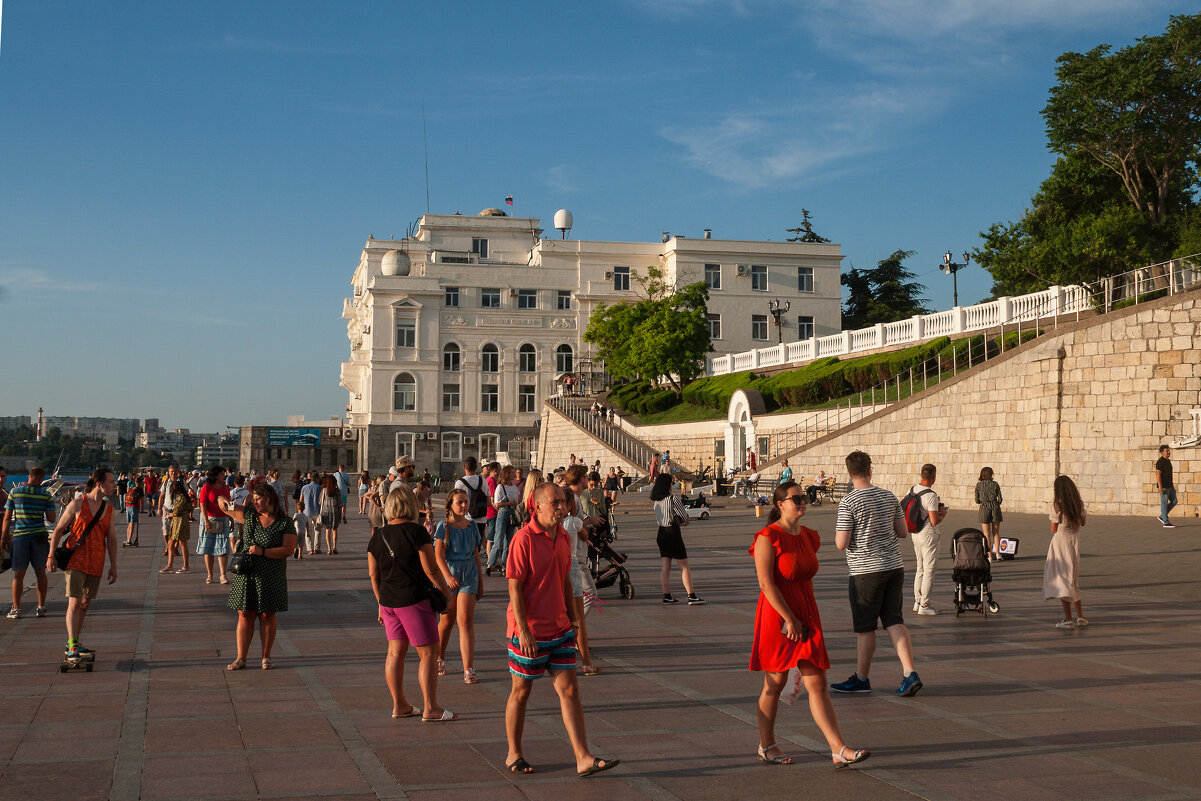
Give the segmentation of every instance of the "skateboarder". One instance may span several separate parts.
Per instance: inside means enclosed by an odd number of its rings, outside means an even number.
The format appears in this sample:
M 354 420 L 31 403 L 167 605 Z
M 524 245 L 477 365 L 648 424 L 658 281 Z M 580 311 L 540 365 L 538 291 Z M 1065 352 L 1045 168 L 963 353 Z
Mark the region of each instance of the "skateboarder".
M 52 573 L 56 568 L 55 551 L 65 534 L 64 546 L 76 548 L 65 571 L 65 586 L 68 603 L 66 622 L 68 637 L 65 655 L 68 660 L 93 657 L 93 651 L 80 646 L 80 636 L 87 611 L 98 593 L 107 550 L 109 562 L 108 584 L 113 584 L 117 578 L 116 566 L 117 540 L 113 522 L 113 508 L 104 499 L 116 492 L 116 481 L 113 472 L 106 468 L 98 468 L 89 480 L 87 493 L 68 504 L 52 535 L 47 567 Z M 98 521 L 87 530 L 95 514 L 99 516 Z

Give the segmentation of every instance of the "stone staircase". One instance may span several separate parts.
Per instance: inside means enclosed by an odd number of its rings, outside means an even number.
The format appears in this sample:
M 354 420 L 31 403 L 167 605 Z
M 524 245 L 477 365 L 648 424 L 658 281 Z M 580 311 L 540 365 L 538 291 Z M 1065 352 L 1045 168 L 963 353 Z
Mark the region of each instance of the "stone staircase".
M 617 425 L 593 416 L 591 410 L 594 397 L 552 396 L 546 400 L 547 406 L 587 433 L 611 451 L 623 457 L 630 465 L 635 466 L 641 477 L 630 485 L 630 489 L 635 489 L 646 483 L 645 472 L 650 459 L 658 450 Z M 676 474 L 681 480 L 692 481 L 693 473 L 677 466 Z

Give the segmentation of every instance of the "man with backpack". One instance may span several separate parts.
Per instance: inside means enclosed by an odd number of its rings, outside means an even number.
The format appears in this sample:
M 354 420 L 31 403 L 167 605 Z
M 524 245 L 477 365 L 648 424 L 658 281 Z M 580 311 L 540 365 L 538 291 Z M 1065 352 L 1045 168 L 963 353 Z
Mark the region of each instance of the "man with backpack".
M 898 540 L 908 537 L 908 533 L 901 505 L 891 492 L 872 485 L 871 457 L 863 451 L 854 451 L 845 460 L 852 487 L 838 505 L 835 542 L 838 549 L 845 551 L 849 572 L 849 588 L 853 625 L 857 639 L 857 671 L 844 681 L 830 686 L 834 691 L 845 693 L 871 693 L 869 673 L 876 646 L 877 620 L 886 629 L 903 668 L 903 680 L 895 695 L 906 697 L 915 695 L 923 685 L 915 669 L 910 634 L 903 621 L 902 602 L 904 575 Z
M 487 520 L 487 514 L 490 504 L 490 500 L 485 479 L 477 475 L 478 463 L 476 457 L 468 456 L 462 463 L 465 474 L 462 478 L 456 480 L 454 488 L 464 490 L 468 496 L 468 515 L 477 525 L 481 531 L 485 531 Z
M 936 478 L 936 465 L 924 463 L 920 472 L 920 483 L 911 487 L 909 492 L 901 501 L 906 523 L 906 528 L 913 543 L 916 560 L 913 610 L 920 615 L 931 616 L 939 614 L 929 603 L 937 559 L 940 536 L 937 526 L 945 516 L 946 510 L 939 497 L 931 488 Z

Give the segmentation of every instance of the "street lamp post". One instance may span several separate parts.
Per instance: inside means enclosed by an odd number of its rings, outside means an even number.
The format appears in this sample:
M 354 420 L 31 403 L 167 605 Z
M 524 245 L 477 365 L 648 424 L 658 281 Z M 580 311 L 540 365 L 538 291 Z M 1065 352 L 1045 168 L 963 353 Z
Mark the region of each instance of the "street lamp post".
M 940 266 L 940 270 L 953 277 L 953 306 L 958 306 L 957 283 L 957 272 L 962 269 L 966 268 L 970 262 L 970 256 L 966 251 L 962 255 L 963 263 L 959 264 L 952 261 L 952 255 L 949 250 L 944 256 L 943 262 Z
M 790 301 L 786 301 L 782 302 L 776 298 L 769 301 L 769 313 L 773 316 L 778 332 L 778 344 L 782 344 L 782 327 L 781 320 L 784 314 L 788 312 L 790 308 Z

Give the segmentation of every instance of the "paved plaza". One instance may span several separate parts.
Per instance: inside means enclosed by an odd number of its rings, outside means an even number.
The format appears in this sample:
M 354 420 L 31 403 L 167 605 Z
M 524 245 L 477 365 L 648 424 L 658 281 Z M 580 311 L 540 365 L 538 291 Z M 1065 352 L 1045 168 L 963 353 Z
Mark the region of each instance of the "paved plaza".
M 593 751 L 623 760 L 616 770 L 580 781 L 548 680 L 536 684 L 525 732 L 526 756 L 539 772 L 526 778 L 506 772 L 503 715 L 509 685 L 502 640 L 506 591 L 493 579 L 477 615 L 479 685 L 463 685 L 455 638 L 438 699 L 462 719 L 441 725 L 390 717 L 391 702 L 383 680 L 384 635 L 376 620 L 365 561 L 366 526 L 358 516 L 343 530 L 341 554 L 289 563 L 291 611 L 281 614 L 274 670 L 223 671 L 233 656 L 234 618 L 221 585 L 206 585 L 198 562 L 190 575 L 161 575 L 156 518 L 142 524 L 142 548 L 121 551 L 119 583 L 102 589 L 83 640 L 98 652 L 95 673 L 57 673 L 64 635 L 61 575 L 52 576 L 50 617 L 0 621 L 0 799 L 100 799 L 406 798 L 419 799 L 825 799 L 1193 799 L 1201 797 L 1201 650 L 1201 521 L 1180 516 L 1176 530 L 1161 530 L 1150 507 L 1140 517 L 1094 518 L 1082 533 L 1082 587 L 1088 630 L 1056 631 L 1060 605 L 1040 598 L 1044 557 L 1050 536 L 1044 516 L 1008 514 L 1004 533 L 1022 538 L 1020 556 L 993 570 L 1000 616 L 955 618 L 950 598 L 949 532 L 975 521 L 974 511 L 952 511 L 945 524 L 936 589 L 937 618 L 907 615 L 925 688 L 914 698 L 895 698 L 900 666 L 883 640 L 871 673 L 874 694 L 833 698 L 848 743 L 874 751 L 859 770 L 835 771 L 804 701 L 781 709 L 777 737 L 797 761 L 792 766 L 764 766 L 756 761 L 755 703 L 762 677 L 747 670 L 757 587 L 747 546 L 762 521 L 733 501 L 684 530 L 704 607 L 660 605 L 653 516 L 641 498 L 622 506 L 618 547 L 627 552 L 638 597 L 624 601 L 610 588 L 588 622 L 601 676 L 579 680 Z M 831 680 L 841 680 L 855 670 L 844 560 L 833 547 L 833 506 L 812 507 L 805 521 L 823 534 L 822 569 L 814 583 L 832 659 Z M 412 653 L 405 678 L 410 701 L 419 699 Z M 257 638 L 249 664 L 258 665 Z

